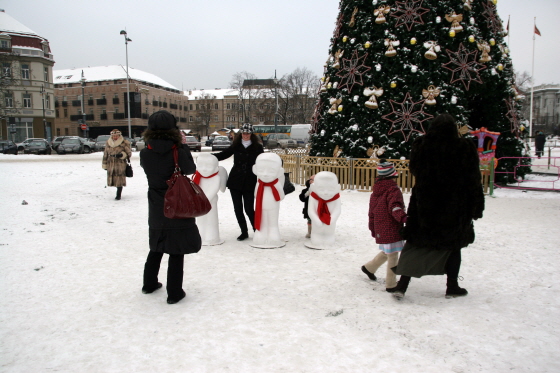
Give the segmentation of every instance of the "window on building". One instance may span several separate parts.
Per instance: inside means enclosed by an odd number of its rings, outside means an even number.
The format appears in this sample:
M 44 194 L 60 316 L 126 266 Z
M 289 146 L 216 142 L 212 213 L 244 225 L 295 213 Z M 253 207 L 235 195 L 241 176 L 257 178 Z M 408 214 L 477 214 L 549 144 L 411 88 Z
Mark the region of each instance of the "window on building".
M 260 116 L 259 119 L 260 122 L 263 122 L 264 121 L 264 117 L 262 116 Z
M 5 97 L 5 106 L 8 108 L 12 108 L 13 106 L 13 99 L 12 95 L 6 94 Z
M 217 122 L 219 121 L 219 119 L 217 115 L 214 117 L 214 121 Z
M 101 95 L 101 99 L 106 99 L 106 96 L 103 92 Z
M 59 111 L 57 108 L 55 111 L 55 115 L 58 119 L 59 115 Z
M 115 114 L 119 113 L 119 108 L 117 107 L 114 108 L 114 113 L 117 113 Z
M 231 121 L 235 121 L 235 116 L 232 116 L 231 119 Z
M 47 82 L 49 81 L 48 67 L 44 67 L 44 81 Z
M 231 105 L 228 103 L 226 105 L 226 109 L 228 109 L 229 110 Z
M 68 109 L 64 109 L 64 116 L 65 118 L 68 117 Z
M 189 116 L 189 122 L 193 122 L 193 117 L 191 116 Z
M 2 75 L 5 76 L 11 76 L 11 63 L 5 62 L 3 63 L 2 64 Z
M 56 128 L 57 137 L 58 136 L 60 136 L 60 128 Z
M 30 79 L 30 73 L 29 64 L 23 64 L 21 65 L 22 79 Z
M 30 108 L 32 107 L 31 102 L 31 95 L 29 94 L 23 94 L 23 107 L 26 108 Z
M 226 118 L 226 122 L 227 120 L 229 123 L 230 119 L 230 116 L 227 116 Z
M 0 43 L 0 48 L 3 49 L 9 49 L 10 47 L 9 41 L 7 40 L 1 40 Z
M 191 103 L 189 106 L 189 110 L 193 110 L 193 106 Z
M 66 136 L 70 135 L 69 134 L 69 128 L 65 128 L 64 131 Z
M 106 114 L 106 109 L 104 108 L 100 111 L 102 111 L 102 114 Z
M 114 98 L 118 99 L 119 97 L 118 93 L 115 93 L 114 96 Z
M 46 95 L 45 106 L 46 109 L 50 109 L 50 96 L 48 95 Z
M 196 104 L 196 110 L 199 110 L 199 104 Z

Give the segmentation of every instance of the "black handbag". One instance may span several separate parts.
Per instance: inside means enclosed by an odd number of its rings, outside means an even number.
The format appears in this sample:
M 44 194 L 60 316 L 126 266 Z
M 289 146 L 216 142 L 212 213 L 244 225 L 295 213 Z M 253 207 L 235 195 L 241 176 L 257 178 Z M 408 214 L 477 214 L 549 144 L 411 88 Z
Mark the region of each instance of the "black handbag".
M 283 188 L 284 194 L 287 195 L 295 191 L 295 186 L 291 182 L 289 177 L 289 173 L 284 173 L 285 177 L 285 182 Z
M 125 171 L 125 176 L 128 177 L 133 177 L 133 170 L 131 165 L 130 160 L 127 159 L 127 163 Z

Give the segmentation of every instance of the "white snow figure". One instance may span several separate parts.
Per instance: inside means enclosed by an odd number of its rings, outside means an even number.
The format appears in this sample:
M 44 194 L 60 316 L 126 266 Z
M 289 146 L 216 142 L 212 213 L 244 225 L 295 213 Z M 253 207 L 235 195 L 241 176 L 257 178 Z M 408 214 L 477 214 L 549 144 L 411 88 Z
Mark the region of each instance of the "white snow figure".
M 219 166 L 217 158 L 209 153 L 202 153 L 198 156 L 197 163 L 197 170 L 192 180 L 201 187 L 210 202 L 212 207 L 208 214 L 196 218 L 197 225 L 202 239 L 202 245 L 220 245 L 225 241 L 220 238 L 219 229 L 219 220 L 217 204 L 218 198 L 218 191 L 225 192 L 228 174 L 224 167 Z
M 304 245 L 314 249 L 323 249 L 331 247 L 335 241 L 335 232 L 336 222 L 341 213 L 340 188 L 336 175 L 332 172 L 322 171 L 315 175 L 314 182 L 310 187 L 310 194 L 308 206 L 308 215 L 312 222 L 311 242 Z
M 281 158 L 277 154 L 271 153 L 262 153 L 257 157 L 255 165 L 253 167 L 253 172 L 257 177 L 258 181 L 255 190 L 255 233 L 251 246 L 261 248 L 275 248 L 285 246 L 285 241 L 280 237 L 279 226 L 279 217 L 280 201 L 284 199 L 285 195 L 283 189 L 285 176 Z

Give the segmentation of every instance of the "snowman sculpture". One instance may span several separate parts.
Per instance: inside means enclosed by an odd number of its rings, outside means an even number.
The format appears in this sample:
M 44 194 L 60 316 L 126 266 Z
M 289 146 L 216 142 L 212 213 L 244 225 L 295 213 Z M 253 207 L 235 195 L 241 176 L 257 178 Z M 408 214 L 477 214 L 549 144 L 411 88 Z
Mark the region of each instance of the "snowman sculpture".
M 332 247 L 335 241 L 335 233 L 336 223 L 341 213 L 340 186 L 336 175 L 332 172 L 322 171 L 315 175 L 314 182 L 310 187 L 310 193 L 307 213 L 312 223 L 311 241 L 305 244 L 308 248 L 317 249 L 324 249 Z
M 200 186 L 211 204 L 211 209 L 206 215 L 196 218 L 196 222 L 202 239 L 202 245 L 210 246 L 213 245 L 220 245 L 225 241 L 220 238 L 219 229 L 219 218 L 217 205 L 218 197 L 218 191 L 225 192 L 228 174 L 224 167 L 219 166 L 217 158 L 209 153 L 203 153 L 198 156 L 197 163 L 197 170 L 193 177 L 193 182 Z
M 253 167 L 253 172 L 257 177 L 257 184 L 255 190 L 255 231 L 253 241 L 251 246 L 259 248 L 275 248 L 285 246 L 285 241 L 280 237 L 279 226 L 279 217 L 280 201 L 284 199 L 285 195 L 283 189 L 284 181 L 285 177 L 281 159 L 277 154 L 271 153 L 262 153 L 257 157 L 255 165 Z

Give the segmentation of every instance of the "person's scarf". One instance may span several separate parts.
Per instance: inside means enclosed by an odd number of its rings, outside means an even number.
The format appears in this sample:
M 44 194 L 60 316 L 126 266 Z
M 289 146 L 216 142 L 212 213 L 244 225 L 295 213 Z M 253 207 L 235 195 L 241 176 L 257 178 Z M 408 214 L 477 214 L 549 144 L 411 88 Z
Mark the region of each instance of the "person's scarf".
M 320 197 L 314 192 L 313 192 L 309 195 L 318 201 L 318 205 L 317 212 L 319 217 L 321 221 L 322 222 L 327 225 L 330 225 L 331 219 L 331 215 L 327 204 L 330 202 L 337 200 L 340 196 L 339 192 L 335 196 L 328 200 L 325 200 Z
M 271 182 L 266 183 L 259 179 L 258 182 L 258 186 L 256 198 L 256 204 L 254 218 L 255 229 L 260 231 L 261 226 L 262 214 L 262 202 L 264 194 L 264 187 L 270 187 L 272 191 L 274 197 L 276 201 L 280 201 L 280 195 L 275 185 L 278 181 L 278 178 Z
M 218 175 L 219 171 L 213 174 L 208 176 L 204 176 L 199 173 L 199 171 L 196 171 L 192 179 L 195 184 L 200 185 L 201 178 L 211 178 L 217 175 Z

